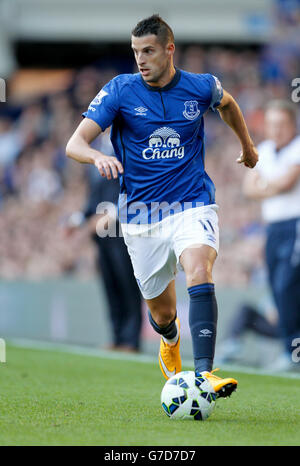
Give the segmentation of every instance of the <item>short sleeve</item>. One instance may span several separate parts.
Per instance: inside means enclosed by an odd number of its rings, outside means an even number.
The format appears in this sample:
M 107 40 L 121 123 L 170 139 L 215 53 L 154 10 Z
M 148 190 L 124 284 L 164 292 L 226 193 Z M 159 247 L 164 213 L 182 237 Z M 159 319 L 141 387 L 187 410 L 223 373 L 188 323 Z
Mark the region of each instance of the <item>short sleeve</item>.
M 220 104 L 223 96 L 223 89 L 221 83 L 217 77 L 213 75 L 210 75 L 211 88 L 212 92 L 211 102 L 209 108 L 210 108 L 214 111 Z
M 83 117 L 86 117 L 96 122 L 100 126 L 103 131 L 112 124 L 118 113 L 119 109 L 119 94 L 115 78 L 103 87 L 90 104 L 87 111 L 82 114 Z

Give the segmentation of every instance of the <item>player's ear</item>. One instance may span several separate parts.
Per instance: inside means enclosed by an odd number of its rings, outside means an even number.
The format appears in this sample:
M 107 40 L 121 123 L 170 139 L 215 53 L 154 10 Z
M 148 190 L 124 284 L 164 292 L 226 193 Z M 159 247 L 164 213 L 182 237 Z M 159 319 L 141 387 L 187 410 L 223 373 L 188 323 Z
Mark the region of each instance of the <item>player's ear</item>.
M 175 44 L 171 42 L 167 44 L 167 52 L 171 57 L 174 54 L 175 50 Z

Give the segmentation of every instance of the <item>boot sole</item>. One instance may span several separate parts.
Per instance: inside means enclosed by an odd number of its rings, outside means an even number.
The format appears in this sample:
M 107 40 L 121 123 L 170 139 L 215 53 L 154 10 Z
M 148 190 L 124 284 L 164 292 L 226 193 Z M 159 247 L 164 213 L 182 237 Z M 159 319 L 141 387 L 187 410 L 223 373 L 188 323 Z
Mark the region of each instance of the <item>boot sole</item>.
M 236 391 L 237 387 L 237 384 L 231 383 L 229 383 L 225 385 L 219 390 L 218 389 L 217 396 L 219 398 L 225 398 L 230 397 L 233 392 Z

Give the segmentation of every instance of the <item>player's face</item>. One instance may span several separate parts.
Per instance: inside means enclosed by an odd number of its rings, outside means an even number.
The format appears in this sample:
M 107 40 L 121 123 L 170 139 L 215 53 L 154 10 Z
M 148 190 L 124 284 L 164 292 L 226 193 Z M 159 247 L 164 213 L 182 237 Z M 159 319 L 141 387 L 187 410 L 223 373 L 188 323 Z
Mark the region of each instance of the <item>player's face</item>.
M 171 60 L 175 49 L 174 44 L 171 43 L 164 46 L 158 41 L 155 35 L 150 34 L 140 37 L 132 36 L 132 47 L 138 68 L 144 80 L 149 84 L 155 86 L 159 86 L 163 79 L 167 74 L 171 65 Z
M 277 149 L 279 149 L 285 146 L 295 137 L 296 133 L 296 128 L 291 116 L 286 111 L 278 109 L 270 109 L 266 111 L 265 118 L 265 129 L 266 137 L 274 141 Z

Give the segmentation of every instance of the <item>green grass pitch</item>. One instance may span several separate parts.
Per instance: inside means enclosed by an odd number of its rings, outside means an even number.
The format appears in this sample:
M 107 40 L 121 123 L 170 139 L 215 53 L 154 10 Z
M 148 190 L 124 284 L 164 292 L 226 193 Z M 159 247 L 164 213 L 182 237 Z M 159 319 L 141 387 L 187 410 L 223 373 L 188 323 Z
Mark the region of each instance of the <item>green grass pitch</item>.
M 219 399 L 211 417 L 206 421 L 171 421 L 164 413 L 160 405 L 160 393 L 164 383 L 157 364 L 124 360 L 115 360 L 48 350 L 26 349 L 9 346 L 7 350 L 7 364 L 0 364 L 0 445 L 129 445 L 133 446 L 144 445 L 190 446 L 201 445 L 300 445 L 300 403 L 299 399 L 300 379 L 295 379 L 239 373 L 229 373 L 240 381 L 238 390 L 230 399 Z M 221 371 L 220 376 L 230 375 Z

